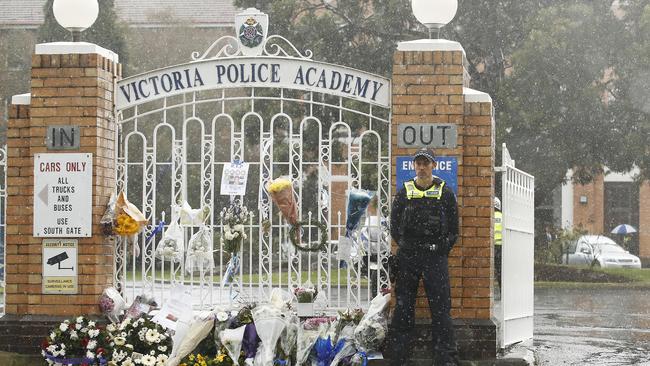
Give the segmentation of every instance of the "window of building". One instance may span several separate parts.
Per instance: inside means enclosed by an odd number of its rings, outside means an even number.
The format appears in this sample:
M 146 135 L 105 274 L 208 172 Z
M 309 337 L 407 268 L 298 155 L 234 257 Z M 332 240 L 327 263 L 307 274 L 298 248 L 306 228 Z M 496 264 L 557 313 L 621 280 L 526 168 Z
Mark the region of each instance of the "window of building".
M 623 224 L 627 224 L 631 225 L 638 230 L 639 226 L 639 188 L 638 184 L 631 182 L 606 182 L 604 196 L 605 201 L 604 214 L 604 228 L 606 233 L 610 233 L 617 225 Z M 611 237 L 633 254 L 639 255 L 638 234 L 626 235 L 618 235 L 610 234 Z M 624 243 L 625 239 L 629 241 Z

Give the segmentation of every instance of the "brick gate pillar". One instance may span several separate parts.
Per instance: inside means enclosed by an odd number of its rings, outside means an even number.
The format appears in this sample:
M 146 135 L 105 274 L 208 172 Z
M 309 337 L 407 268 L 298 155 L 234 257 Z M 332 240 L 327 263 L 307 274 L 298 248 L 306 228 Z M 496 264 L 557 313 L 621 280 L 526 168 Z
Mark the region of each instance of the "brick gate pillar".
M 451 278 L 452 310 L 460 352 L 462 359 L 483 359 L 496 357 L 496 326 L 491 319 L 492 303 L 493 214 L 495 146 L 492 101 L 489 95 L 468 88 L 470 79 L 466 69 L 467 62 L 464 50 L 459 43 L 445 40 L 419 40 L 400 43 L 394 55 L 392 103 L 392 180 L 396 183 L 398 174 L 403 176 L 403 172 L 398 172 L 398 157 L 409 157 L 424 144 L 418 138 L 399 136 L 400 126 L 409 125 L 419 132 L 419 124 L 431 124 L 454 125 L 457 132 L 456 146 L 451 145 L 448 134 L 446 142 L 434 137 L 432 146 L 437 156 L 455 157 L 457 162 L 458 201 L 460 218 L 460 237 L 449 257 L 449 267 Z M 420 286 L 416 307 L 416 315 L 421 339 L 431 339 L 427 335 L 430 322 L 428 304 L 422 286 Z M 423 349 L 429 347 L 429 341 L 418 345 Z M 393 193 L 402 187 L 393 187 Z M 430 142 L 429 135 L 423 141 Z
M 95 315 L 99 313 L 98 299 L 105 287 L 113 283 L 113 247 L 100 232 L 99 221 L 115 188 L 115 145 L 116 127 L 113 115 L 114 86 L 122 71 L 116 54 L 93 44 L 85 43 L 52 43 L 37 45 L 32 59 L 31 92 L 13 99 L 7 131 L 6 283 L 6 315 L 0 319 L 0 350 L 27 353 L 39 353 L 37 346 L 53 322 L 75 315 Z M 47 212 L 34 212 L 34 155 L 43 153 L 68 154 L 90 154 L 92 163 L 92 185 L 86 188 L 91 191 L 92 232 L 90 237 L 68 237 L 78 240 L 76 290 L 65 294 L 46 294 L 43 285 L 43 237 L 34 237 L 33 229 L 34 219 Z M 48 126 L 78 126 L 79 146 L 70 150 L 49 150 L 46 140 Z

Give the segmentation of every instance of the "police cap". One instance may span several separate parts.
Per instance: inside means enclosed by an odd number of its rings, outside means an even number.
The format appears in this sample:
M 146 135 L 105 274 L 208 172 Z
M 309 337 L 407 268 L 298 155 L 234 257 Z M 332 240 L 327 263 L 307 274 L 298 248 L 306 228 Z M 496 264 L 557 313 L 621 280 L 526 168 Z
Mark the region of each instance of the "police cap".
M 431 162 L 435 162 L 435 156 L 432 149 L 426 148 L 422 148 L 416 152 L 413 156 L 413 160 L 415 160 L 419 157 L 424 157 L 431 161 Z

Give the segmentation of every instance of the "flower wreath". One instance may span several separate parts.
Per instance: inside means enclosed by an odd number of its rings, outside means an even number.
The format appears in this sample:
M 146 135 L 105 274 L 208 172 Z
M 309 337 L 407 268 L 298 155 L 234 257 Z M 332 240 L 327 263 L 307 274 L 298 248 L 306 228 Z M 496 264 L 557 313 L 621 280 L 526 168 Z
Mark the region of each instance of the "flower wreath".
M 315 246 L 305 245 L 301 245 L 299 242 L 300 233 L 299 232 L 303 225 L 310 224 L 306 221 L 299 221 L 292 225 L 289 231 L 289 237 L 291 242 L 296 249 L 303 251 L 312 252 L 316 252 L 320 251 L 324 249 L 327 242 L 327 225 L 317 220 L 314 224 L 320 232 L 320 238 L 319 243 Z

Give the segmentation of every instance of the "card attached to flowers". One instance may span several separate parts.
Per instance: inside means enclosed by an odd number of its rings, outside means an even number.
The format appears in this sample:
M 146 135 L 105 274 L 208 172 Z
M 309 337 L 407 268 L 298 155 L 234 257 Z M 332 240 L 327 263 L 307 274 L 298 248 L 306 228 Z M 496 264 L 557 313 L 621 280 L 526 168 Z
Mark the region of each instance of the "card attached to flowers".
M 191 320 L 192 308 L 192 303 L 191 290 L 183 285 L 178 285 L 172 289 L 169 300 L 165 302 L 159 312 L 153 317 L 152 321 L 168 329 L 175 330 L 179 322 L 185 321 L 189 322 Z
M 242 196 L 246 194 L 246 188 L 249 169 L 249 163 L 234 162 L 225 164 L 222 175 L 220 191 L 220 195 L 237 195 Z

